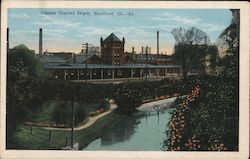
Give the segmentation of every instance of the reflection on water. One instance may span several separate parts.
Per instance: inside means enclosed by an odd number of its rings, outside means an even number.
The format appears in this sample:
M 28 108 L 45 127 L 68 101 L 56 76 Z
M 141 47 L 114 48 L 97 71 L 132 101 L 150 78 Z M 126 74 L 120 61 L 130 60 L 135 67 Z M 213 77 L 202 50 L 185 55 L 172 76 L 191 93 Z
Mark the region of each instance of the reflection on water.
M 167 109 L 167 110 L 159 112 L 155 112 L 150 114 L 148 113 L 138 113 L 132 116 L 125 120 L 113 129 L 109 131 L 100 138 L 90 143 L 84 150 L 114 150 L 112 151 L 119 150 L 124 151 L 129 150 L 140 151 L 160 151 L 164 140 L 166 136 L 167 124 L 170 118 L 170 113 L 171 109 Z

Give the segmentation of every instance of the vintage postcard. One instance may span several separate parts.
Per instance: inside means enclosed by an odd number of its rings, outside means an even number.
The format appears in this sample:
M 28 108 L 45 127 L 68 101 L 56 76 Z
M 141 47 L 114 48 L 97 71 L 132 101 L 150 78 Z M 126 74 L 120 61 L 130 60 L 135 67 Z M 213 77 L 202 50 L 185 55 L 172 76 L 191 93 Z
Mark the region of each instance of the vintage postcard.
M 249 2 L 209 2 L 117 1 L 2 1 L 1 12 L 1 148 L 1 158 L 191 158 L 222 158 L 243 159 L 249 157 Z

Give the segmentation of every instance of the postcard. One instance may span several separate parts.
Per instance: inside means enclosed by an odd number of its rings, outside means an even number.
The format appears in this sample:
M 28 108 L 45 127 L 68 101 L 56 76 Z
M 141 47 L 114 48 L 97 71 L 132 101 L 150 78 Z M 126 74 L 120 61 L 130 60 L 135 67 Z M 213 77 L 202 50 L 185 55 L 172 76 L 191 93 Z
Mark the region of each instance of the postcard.
M 249 4 L 245 2 L 207 2 L 119 1 L 3 1 L 1 11 L 1 158 L 8 158 L 191 158 L 249 158 L 249 152 Z

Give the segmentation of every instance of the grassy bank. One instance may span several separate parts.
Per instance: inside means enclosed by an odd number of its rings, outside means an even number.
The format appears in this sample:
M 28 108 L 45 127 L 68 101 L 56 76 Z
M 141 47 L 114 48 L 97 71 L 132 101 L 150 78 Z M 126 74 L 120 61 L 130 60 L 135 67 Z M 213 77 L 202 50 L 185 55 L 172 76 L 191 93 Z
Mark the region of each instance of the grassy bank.
M 16 133 L 9 140 L 8 148 L 11 149 L 60 149 L 65 146 L 66 146 L 66 138 L 70 137 L 70 131 L 62 131 L 54 130 L 52 131 L 51 140 L 49 140 L 49 137 L 50 131 L 42 128 L 40 127 L 33 127 L 33 132 L 31 135 L 31 131 L 30 126 L 22 125 L 17 128 L 17 129 Z M 111 129 L 116 125 L 118 124 L 126 118 L 129 116 L 127 115 L 122 115 L 118 113 L 114 112 L 111 113 L 97 120 L 96 123 L 89 127 L 85 129 L 77 131 L 75 131 L 75 137 L 74 142 L 78 142 L 79 144 L 80 149 L 84 148 L 86 146 L 92 141 L 100 137 L 106 132 Z M 70 141 L 68 138 L 68 143 L 69 145 Z

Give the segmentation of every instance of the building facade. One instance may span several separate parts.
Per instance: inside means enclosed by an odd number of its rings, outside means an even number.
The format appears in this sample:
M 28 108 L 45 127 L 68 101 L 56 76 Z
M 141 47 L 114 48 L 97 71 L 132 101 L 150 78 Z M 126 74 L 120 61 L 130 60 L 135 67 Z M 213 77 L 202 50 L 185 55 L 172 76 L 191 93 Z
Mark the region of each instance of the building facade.
M 144 79 L 160 79 L 172 77 L 179 78 L 181 75 L 181 67 L 170 62 L 170 63 L 165 61 L 170 59 L 166 56 L 162 56 L 151 54 L 147 54 L 148 62 L 145 63 L 146 57 L 144 54 L 136 54 L 133 48 L 131 53 L 126 53 L 125 57 L 124 48 L 125 40 L 124 38 L 121 40 L 112 33 L 104 40 L 100 38 L 101 46 L 101 57 L 97 56 L 96 54 L 87 56 L 87 54 L 83 52 L 79 54 L 62 52 L 58 53 L 54 53 L 48 52 L 42 55 L 36 55 L 42 62 L 52 78 L 65 80 L 84 81 L 96 81 L 94 80 L 103 81 L 107 80 L 114 81 L 117 79 L 121 80 Z M 159 62 L 160 59 L 163 62 Z
M 116 65 L 123 65 L 124 63 L 124 50 L 125 40 L 123 37 L 122 41 L 118 38 L 112 32 L 107 38 L 103 40 L 101 36 L 100 42 L 101 44 L 101 58 L 107 63 L 105 64 Z

